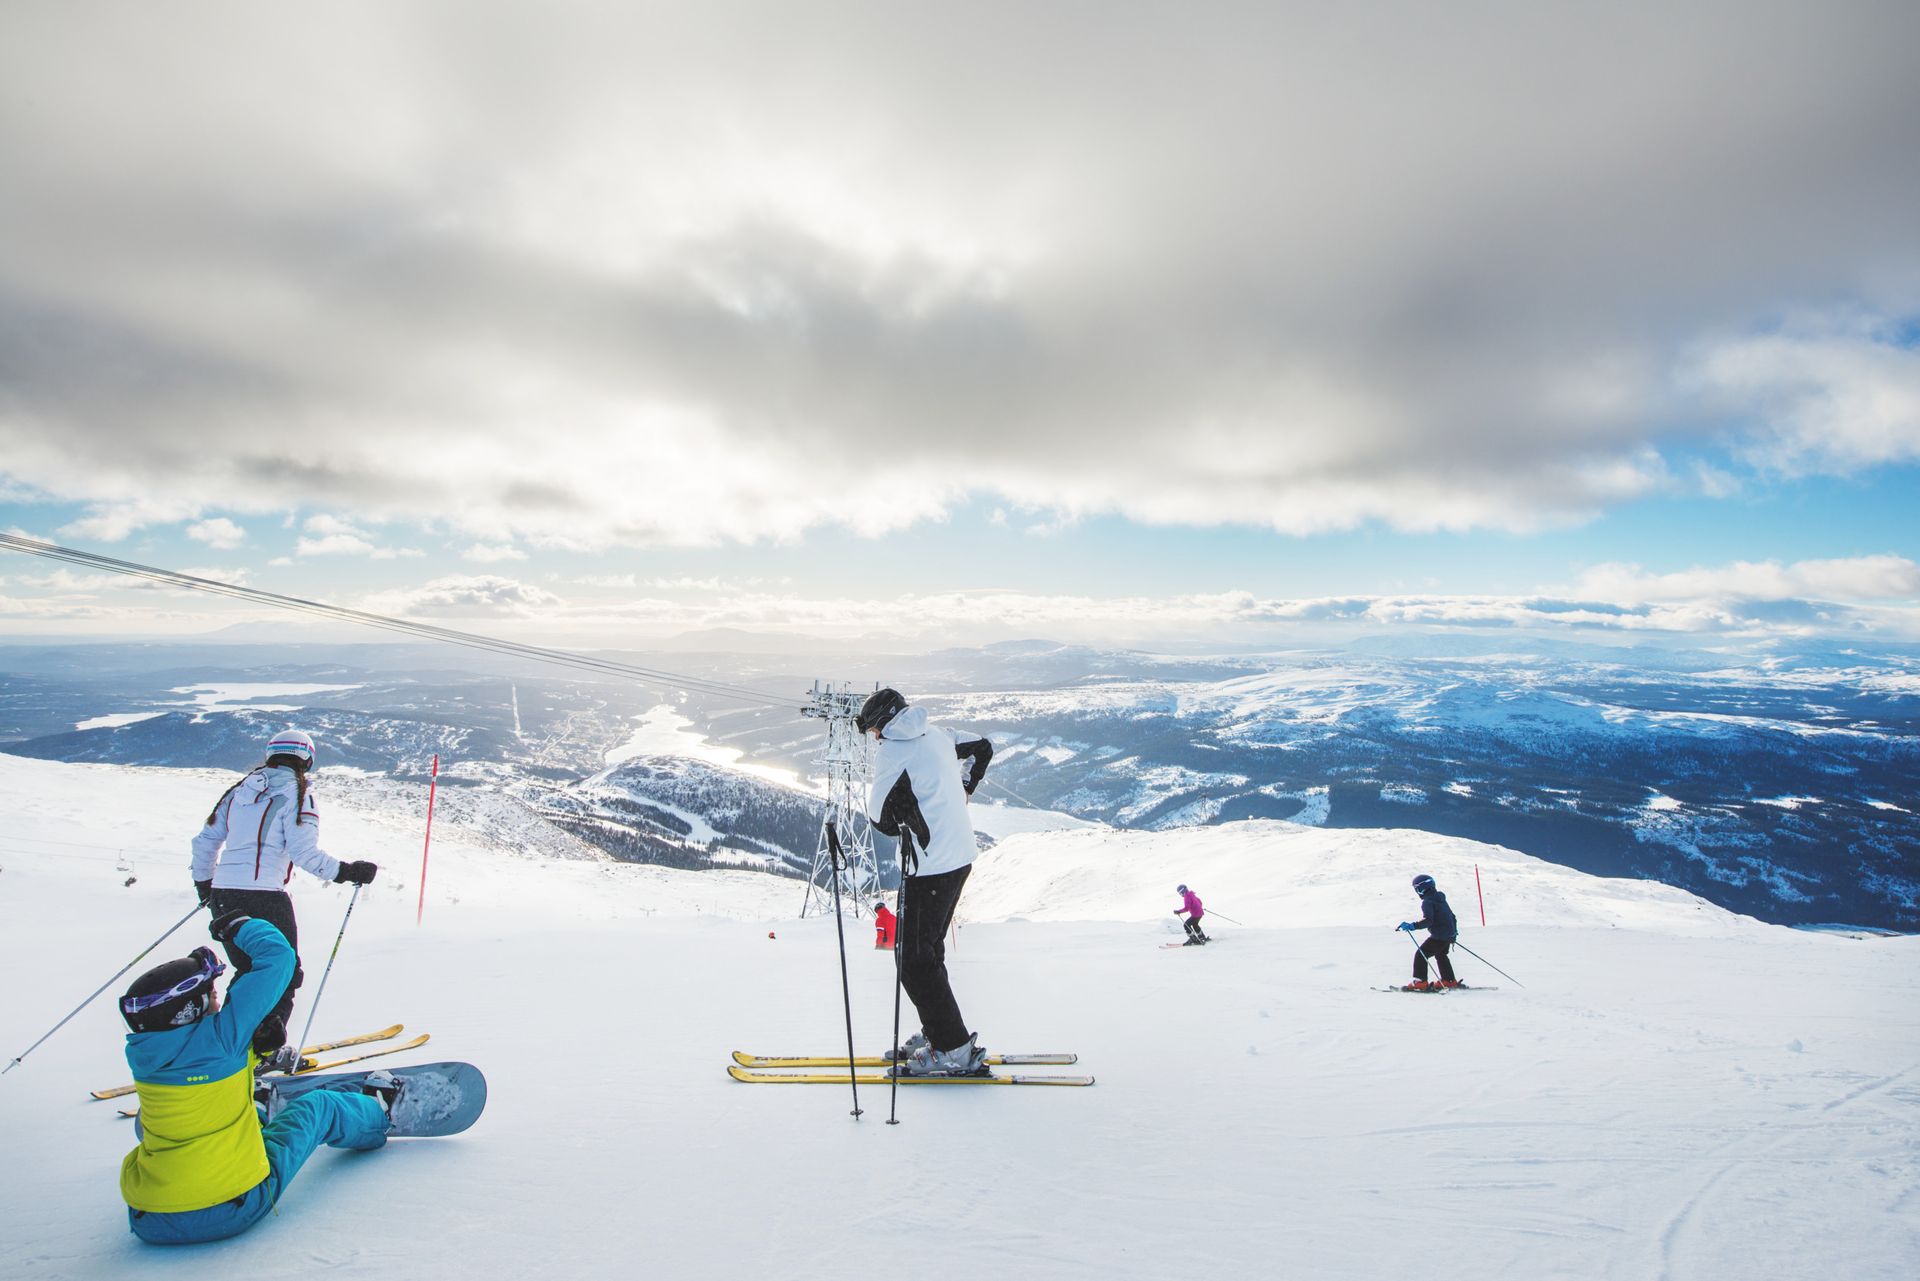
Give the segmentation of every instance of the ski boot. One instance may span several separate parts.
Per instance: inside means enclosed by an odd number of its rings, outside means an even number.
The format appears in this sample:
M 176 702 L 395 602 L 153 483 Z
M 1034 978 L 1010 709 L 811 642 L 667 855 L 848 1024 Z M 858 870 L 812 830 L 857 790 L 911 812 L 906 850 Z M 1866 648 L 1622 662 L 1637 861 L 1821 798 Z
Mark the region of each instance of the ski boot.
M 915 1032 L 899 1048 L 888 1051 L 884 1057 L 891 1061 L 902 1062 L 909 1060 L 918 1052 L 928 1045 L 924 1032 Z
M 1458 980 L 1449 979 L 1439 981 L 1437 986 L 1442 989 L 1453 989 L 1466 986 Z
M 1403 986 L 1403 991 L 1418 992 L 1424 992 L 1435 990 L 1435 985 L 1431 984 L 1425 980 L 1417 979 Z
M 388 1119 L 390 1129 L 395 1108 L 401 1100 L 407 1084 L 406 1079 L 383 1069 L 370 1072 L 357 1084 L 359 1092 L 375 1099 Z
M 930 1045 L 922 1045 L 900 1068 L 901 1075 L 919 1077 L 957 1077 L 990 1075 L 986 1062 L 988 1053 L 977 1045 L 977 1033 L 972 1033 L 964 1044 L 947 1051 L 933 1051 Z
M 259 1056 L 254 1071 L 256 1077 L 272 1073 L 291 1074 L 301 1066 L 301 1060 L 298 1050 L 290 1045 L 282 1045 L 270 1052 Z

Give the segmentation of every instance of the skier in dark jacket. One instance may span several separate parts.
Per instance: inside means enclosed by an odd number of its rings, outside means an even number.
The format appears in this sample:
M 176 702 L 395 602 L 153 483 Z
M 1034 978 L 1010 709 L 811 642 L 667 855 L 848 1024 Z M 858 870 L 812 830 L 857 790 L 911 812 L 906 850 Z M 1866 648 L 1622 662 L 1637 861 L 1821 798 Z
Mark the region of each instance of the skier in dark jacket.
M 1448 954 L 1451 946 L 1458 938 L 1457 918 L 1430 875 L 1420 874 L 1412 878 L 1412 887 L 1421 900 L 1424 915 L 1417 921 L 1400 923 L 1398 928 L 1411 934 L 1414 930 L 1425 929 L 1430 935 L 1414 955 L 1412 991 L 1429 990 L 1427 961 L 1430 956 L 1437 966 L 1439 977 L 1438 988 L 1451 988 L 1460 986 L 1455 977 Z

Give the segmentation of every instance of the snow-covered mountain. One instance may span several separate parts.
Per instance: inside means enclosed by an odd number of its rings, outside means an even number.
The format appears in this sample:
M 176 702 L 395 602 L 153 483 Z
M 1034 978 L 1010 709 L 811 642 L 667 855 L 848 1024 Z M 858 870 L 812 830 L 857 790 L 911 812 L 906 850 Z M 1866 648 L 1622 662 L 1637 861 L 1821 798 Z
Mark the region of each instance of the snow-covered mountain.
M 1603 880 L 1515 853 L 1411 830 L 1339 831 L 1260 822 L 1181 830 L 1010 835 L 980 861 L 947 957 L 965 1014 L 991 1050 L 1072 1050 L 1099 1084 L 1084 1090 L 902 1089 L 892 1127 L 886 1090 L 863 1089 L 856 1121 L 846 1089 L 739 1085 L 722 1073 L 729 1051 L 832 1052 L 846 1040 L 834 921 L 798 919 L 794 881 L 734 870 L 692 872 L 537 849 L 485 824 L 436 826 L 422 925 L 416 925 L 425 787 L 386 780 L 377 791 L 329 793 L 323 841 L 383 867 L 349 920 L 319 1007 L 316 1036 L 401 1022 L 434 1038 L 404 1061 L 476 1061 L 492 1085 L 487 1115 L 458 1139 L 400 1141 L 375 1154 L 317 1153 L 268 1220 L 230 1243 L 169 1253 L 132 1239 L 115 1185 L 130 1126 L 83 1091 L 124 1079 L 119 1020 L 102 997 L 0 1080 L 0 1254 L 12 1276 L 79 1281 L 218 1269 L 262 1281 L 299 1277 L 735 1276 L 823 1279 L 932 1261 L 964 1275 L 1130 1281 L 1188 1271 L 1323 1281 L 1395 1277 L 1438 1261 L 1460 1276 L 1890 1281 L 1907 1276 L 1920 1245 L 1920 1166 L 1913 1149 L 1920 1015 L 1911 999 L 1920 939 L 1836 936 L 1761 925 L 1666 887 Z M 0 968 L 0 1055 L 16 1055 L 188 910 L 186 843 L 221 772 L 59 763 L 0 755 Z M 1461 955 L 1462 975 L 1498 989 L 1427 997 L 1370 990 L 1405 977 L 1411 870 L 1436 874 L 1462 913 L 1466 944 L 1519 982 Z M 865 1052 L 891 1037 L 893 966 L 852 929 L 848 956 L 854 1036 Z M 347 889 L 294 877 L 309 971 L 319 971 L 343 919 Z M 1176 881 L 1190 881 L 1215 912 L 1213 947 L 1167 949 Z M 194 920 L 156 954 L 182 953 L 206 938 Z M 1489 924 L 1480 928 L 1470 869 L 1479 866 Z M 303 1022 L 319 987 L 311 977 L 294 1014 Z
M 1433 639 L 1333 652 L 1204 657 L 1147 655 L 1029 641 L 906 659 L 851 658 L 953 721 L 990 734 L 1000 749 L 984 797 L 1132 830 L 1163 831 L 1273 818 L 1334 829 L 1414 828 L 1507 847 L 1596 874 L 1663 881 L 1764 920 L 1920 929 L 1920 656 L 1900 648 L 1733 652 L 1455 643 L 1447 653 Z M 716 860 L 790 871 L 812 851 L 795 807 L 818 768 L 819 728 L 784 706 L 752 708 L 691 694 L 664 705 L 656 690 L 539 672 L 474 670 L 418 647 L 234 649 L 223 667 L 211 649 L 101 646 L 97 652 L 7 650 L 0 702 L 0 750 L 48 759 L 245 767 L 263 736 L 294 715 L 323 735 L 329 763 L 418 780 L 439 753 L 446 785 L 500 789 L 621 856 L 701 866 Z M 794 689 L 817 657 L 674 655 L 710 676 Z M 635 754 L 654 759 L 647 770 L 586 784 Z M 685 732 L 637 731 L 668 711 Z
M 1032 802 L 1130 828 L 1164 830 L 1264 818 L 1349 828 L 1413 827 L 1505 845 L 1593 873 L 1658 879 L 1769 920 L 1920 927 L 1920 804 L 1920 665 L 1901 655 L 1837 666 L 1782 659 L 1740 666 L 1669 662 L 1655 668 L 1492 655 L 1462 661 L 1346 656 L 1292 656 L 1259 673 L 1222 681 L 1129 680 L 1051 689 L 958 693 L 930 698 L 936 713 L 994 737 L 998 781 Z

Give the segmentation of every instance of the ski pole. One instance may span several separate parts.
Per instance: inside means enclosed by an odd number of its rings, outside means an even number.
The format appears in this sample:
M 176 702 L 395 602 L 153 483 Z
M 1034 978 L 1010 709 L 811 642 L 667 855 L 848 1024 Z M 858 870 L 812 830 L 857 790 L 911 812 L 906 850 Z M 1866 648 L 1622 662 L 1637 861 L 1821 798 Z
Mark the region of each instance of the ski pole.
M 1473 956 L 1478 960 L 1487 965 L 1496 972 L 1507 978 L 1517 986 L 1524 987 L 1522 983 L 1484 958 L 1461 943 L 1456 940 L 1455 945 L 1459 947 L 1464 951 Z
M 890 1073 L 889 1125 L 897 1125 L 897 1090 L 901 1061 L 898 1056 L 898 1048 L 900 1044 L 901 992 L 903 985 L 904 953 L 911 938 L 904 912 L 904 893 L 906 878 L 906 861 L 911 849 L 911 834 L 903 823 L 899 846 L 899 866 L 900 878 L 896 893 L 895 915 L 901 933 L 900 944 L 893 952 L 896 969 L 896 982 L 894 996 L 893 1036 L 894 1056 Z
M 1414 946 L 1414 973 L 1417 977 L 1424 968 L 1422 962 L 1424 955 L 1421 945 L 1415 938 L 1411 930 L 1405 931 L 1409 941 Z
M 1205 915 L 1212 916 L 1216 916 L 1233 924 L 1238 925 L 1244 924 L 1232 918 L 1227 916 L 1212 909 L 1207 909 Z
M 828 820 L 827 831 L 833 869 L 833 883 L 836 923 L 843 988 L 843 1005 L 845 1010 L 848 1051 L 849 1078 L 853 1097 L 852 1116 L 857 1119 L 863 1114 L 858 1102 L 858 1085 L 850 1007 L 850 989 L 846 953 L 840 888 L 842 861 L 842 853 L 835 822 Z
M 123 967 L 70 1013 L 31 1046 L 10 1061 L 5 1068 L 0 1069 L 0 1076 L 11 1070 L 68 1022 L 129 970 L 181 927 L 206 905 L 197 902 L 193 909 Z
M 329 958 L 309 1013 L 309 1017 L 301 1038 L 296 1044 L 302 1046 L 309 1044 L 308 1040 L 320 1000 L 324 994 L 325 986 L 347 926 L 362 886 L 356 883 Z

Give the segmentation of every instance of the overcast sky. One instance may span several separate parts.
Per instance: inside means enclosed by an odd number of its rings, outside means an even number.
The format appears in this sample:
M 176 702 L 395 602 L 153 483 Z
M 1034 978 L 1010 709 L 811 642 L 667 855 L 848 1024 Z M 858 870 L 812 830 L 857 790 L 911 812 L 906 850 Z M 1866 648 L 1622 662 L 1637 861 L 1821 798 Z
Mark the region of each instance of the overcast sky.
M 1813 630 L 1920 639 L 1920 5 L 1892 4 L 667 4 L 560 2 L 12 3 L 0 8 L 0 529 L 301 595 L 590 643 L 707 627 L 990 638 L 1283 640 L 1301 619 L 1744 635 Z M 201 600 L 127 591 L 12 554 L 0 560 L 0 634 L 210 627 L 227 618 Z

